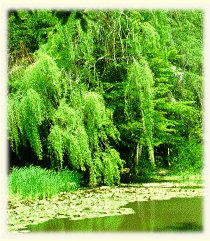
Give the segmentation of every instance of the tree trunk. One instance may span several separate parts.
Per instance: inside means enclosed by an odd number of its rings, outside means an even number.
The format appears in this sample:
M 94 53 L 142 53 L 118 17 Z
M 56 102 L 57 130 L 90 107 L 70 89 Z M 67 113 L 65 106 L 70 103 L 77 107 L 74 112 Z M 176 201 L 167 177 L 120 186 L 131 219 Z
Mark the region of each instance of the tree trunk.
M 139 144 L 141 143 L 137 143 L 136 150 L 136 154 L 135 161 L 136 165 L 138 165 L 139 161 L 141 157 L 142 149 L 142 145 Z
M 148 149 L 149 159 L 152 167 L 154 168 L 155 166 L 154 149 L 154 148 L 150 139 L 151 136 L 149 136 L 153 134 L 152 133 L 148 133 L 148 129 L 145 122 L 144 112 L 142 110 L 142 117 L 143 129 L 146 136 L 147 145 Z
M 142 149 L 142 145 L 139 144 L 141 143 L 137 143 L 136 148 L 136 152 L 134 160 L 134 171 L 136 175 L 137 173 L 137 169 L 139 161 L 141 157 Z
M 149 157 L 151 165 L 154 169 L 155 166 L 155 162 L 154 153 L 154 149 L 152 145 L 150 145 L 152 144 L 148 145 L 149 153 Z

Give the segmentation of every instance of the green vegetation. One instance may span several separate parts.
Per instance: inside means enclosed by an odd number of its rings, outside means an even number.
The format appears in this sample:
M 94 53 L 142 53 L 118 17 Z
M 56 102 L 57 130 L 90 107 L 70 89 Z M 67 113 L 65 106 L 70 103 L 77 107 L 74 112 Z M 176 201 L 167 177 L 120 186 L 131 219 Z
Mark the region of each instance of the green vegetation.
M 201 145 L 199 144 L 194 140 L 189 140 L 191 141 L 181 143 L 180 147 L 178 149 L 178 154 L 176 158 L 175 156 L 173 160 L 174 162 L 174 171 L 176 172 L 180 171 L 179 172 L 195 174 L 200 172 L 200 170 L 202 170 L 203 163 L 202 162 L 203 150 Z
M 81 176 L 74 172 L 68 170 L 64 170 L 59 172 L 56 172 L 52 170 L 47 170 L 39 167 L 29 166 L 31 167 L 17 168 L 13 168 L 10 174 L 9 179 L 9 195 L 16 195 L 24 199 L 30 198 L 33 199 L 42 199 L 47 197 L 51 197 L 62 192 L 66 192 L 70 191 L 75 190 L 80 186 Z
M 198 10 L 133 10 L 97 11 L 84 9 L 79 11 L 21 10 L 9 12 L 9 66 L 8 123 L 11 158 L 10 165 L 22 167 L 32 165 L 44 168 L 43 175 L 49 168 L 61 173 L 67 170 L 82 174 L 84 185 L 118 185 L 121 180 L 133 182 L 152 175 L 162 169 L 176 173 L 184 172 L 201 173 L 203 165 L 202 131 L 203 99 L 202 87 L 203 73 L 203 58 L 202 54 L 203 40 L 203 12 Z M 131 172 L 122 178 L 121 172 L 124 167 L 129 168 Z M 15 175 L 15 170 L 9 175 Z

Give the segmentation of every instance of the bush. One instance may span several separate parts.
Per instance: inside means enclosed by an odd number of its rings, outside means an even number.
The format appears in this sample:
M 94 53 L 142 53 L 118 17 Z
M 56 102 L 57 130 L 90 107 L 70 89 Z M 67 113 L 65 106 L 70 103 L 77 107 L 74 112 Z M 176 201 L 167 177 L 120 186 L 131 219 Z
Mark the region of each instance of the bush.
M 187 140 L 189 141 L 184 141 L 178 146 L 177 151 L 178 155 L 173 158 L 172 163 L 173 164 L 172 168 L 177 172 L 183 172 L 200 173 L 202 169 L 203 165 L 203 148 L 201 143 L 199 143 L 195 140 Z
M 53 196 L 61 192 L 76 190 L 79 186 L 81 177 L 78 173 L 66 169 L 62 171 L 56 172 L 52 170 L 47 170 L 39 167 L 32 166 L 28 167 L 18 168 L 14 167 L 9 175 L 9 194 L 13 195 L 17 195 L 22 198 L 32 198 L 34 199 L 39 198 L 41 199 Z

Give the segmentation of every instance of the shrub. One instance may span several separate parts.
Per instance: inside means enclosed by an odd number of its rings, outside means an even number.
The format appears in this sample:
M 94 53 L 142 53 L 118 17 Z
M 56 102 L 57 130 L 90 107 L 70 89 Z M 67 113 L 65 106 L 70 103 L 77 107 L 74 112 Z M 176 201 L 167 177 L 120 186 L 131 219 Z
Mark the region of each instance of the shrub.
M 202 169 L 203 165 L 203 148 L 201 143 L 199 143 L 195 140 L 189 140 L 187 141 L 183 141 L 177 148 L 177 156 L 174 157 L 172 161 L 173 165 L 173 169 L 179 172 L 183 172 L 200 173 Z

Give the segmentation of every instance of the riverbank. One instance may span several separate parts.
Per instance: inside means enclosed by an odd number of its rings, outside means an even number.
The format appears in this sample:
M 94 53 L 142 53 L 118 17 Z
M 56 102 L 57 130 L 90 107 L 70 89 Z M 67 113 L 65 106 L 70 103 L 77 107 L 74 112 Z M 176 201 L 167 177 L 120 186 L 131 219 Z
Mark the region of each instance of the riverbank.
M 28 232 L 27 226 L 31 224 L 37 224 L 55 218 L 67 218 L 74 220 L 88 218 L 109 216 L 131 214 L 135 211 L 130 208 L 126 208 L 122 207 L 130 202 L 154 200 L 162 200 L 174 198 L 184 197 L 188 198 L 193 197 L 203 197 L 203 186 L 201 182 L 190 181 L 181 182 L 169 181 L 138 184 L 122 184 L 121 187 L 111 187 L 103 186 L 90 189 L 78 189 L 77 191 L 69 192 L 63 192 L 51 198 L 41 199 L 43 200 L 22 199 L 15 196 L 10 196 L 8 203 L 8 230 L 12 232 Z

